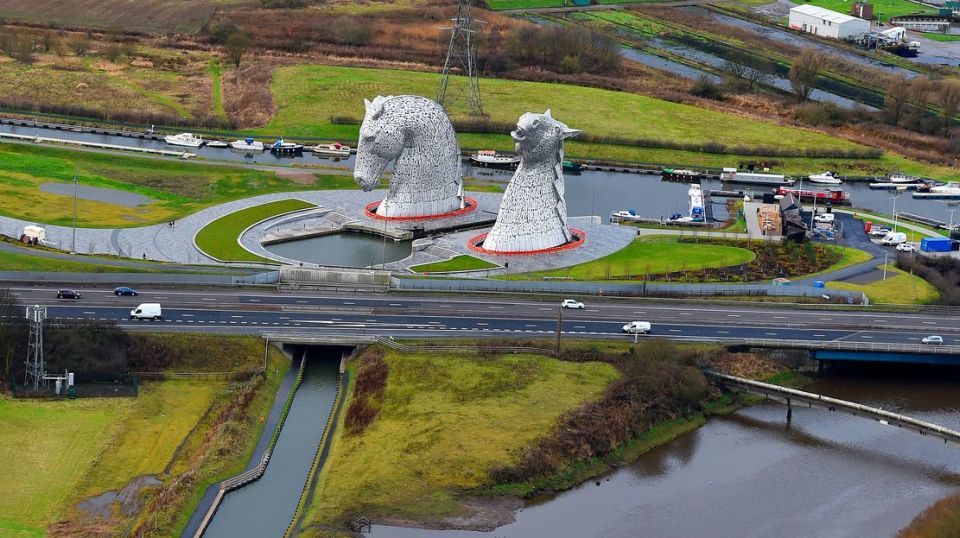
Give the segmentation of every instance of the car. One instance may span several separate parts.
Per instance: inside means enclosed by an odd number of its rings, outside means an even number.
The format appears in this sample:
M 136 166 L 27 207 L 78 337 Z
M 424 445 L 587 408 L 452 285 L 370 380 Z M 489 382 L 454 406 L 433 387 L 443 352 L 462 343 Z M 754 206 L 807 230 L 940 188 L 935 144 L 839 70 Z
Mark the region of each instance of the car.
M 913 252 L 917 249 L 911 244 L 907 243 L 901 243 L 896 246 L 896 250 L 902 252 Z
M 114 293 L 117 296 L 137 296 L 138 292 L 130 287 L 123 286 L 115 288 Z
M 60 289 L 57 293 L 57 299 L 81 299 L 81 294 L 77 291 L 69 289 Z
M 870 236 L 877 237 L 882 237 L 886 235 L 891 232 L 890 228 L 883 227 L 875 228 L 877 227 L 871 229 Z
M 565 309 L 571 308 L 574 309 L 584 309 L 584 303 L 573 299 L 566 299 L 561 302 L 561 307 Z
M 835 213 L 824 213 L 816 216 L 814 221 L 821 223 L 833 223 L 835 220 Z
M 921 341 L 922 344 L 931 345 L 943 345 L 944 342 L 942 336 L 936 335 L 930 335 L 923 338 Z
M 130 320 L 142 320 L 147 319 L 162 320 L 162 309 L 160 304 L 156 303 L 144 303 L 130 311 Z
M 642 321 L 633 321 L 623 326 L 623 332 L 637 334 L 646 334 L 650 333 L 652 328 L 650 322 Z

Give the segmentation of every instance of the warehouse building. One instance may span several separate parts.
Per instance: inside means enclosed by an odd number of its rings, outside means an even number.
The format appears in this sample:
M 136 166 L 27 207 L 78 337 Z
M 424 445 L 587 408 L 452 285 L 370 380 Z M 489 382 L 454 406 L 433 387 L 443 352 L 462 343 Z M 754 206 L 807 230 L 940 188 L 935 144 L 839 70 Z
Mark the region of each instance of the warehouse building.
M 807 4 L 803 4 L 790 9 L 789 22 L 790 28 L 820 36 L 838 39 L 848 39 L 865 33 L 870 30 L 870 22 L 859 18 Z

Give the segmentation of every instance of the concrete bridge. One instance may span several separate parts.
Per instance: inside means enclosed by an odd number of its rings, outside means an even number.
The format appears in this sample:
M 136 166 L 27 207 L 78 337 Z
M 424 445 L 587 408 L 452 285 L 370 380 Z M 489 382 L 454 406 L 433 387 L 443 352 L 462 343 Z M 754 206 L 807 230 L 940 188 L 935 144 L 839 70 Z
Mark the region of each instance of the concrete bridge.
M 788 388 L 711 371 L 704 371 L 708 377 L 729 388 L 756 394 L 787 405 L 787 417 L 788 423 L 792 418 L 792 407 L 795 405 L 843 412 L 887 425 L 943 440 L 944 442 L 960 446 L 960 432 L 942 426 L 903 415 L 864 405 L 808 392 Z

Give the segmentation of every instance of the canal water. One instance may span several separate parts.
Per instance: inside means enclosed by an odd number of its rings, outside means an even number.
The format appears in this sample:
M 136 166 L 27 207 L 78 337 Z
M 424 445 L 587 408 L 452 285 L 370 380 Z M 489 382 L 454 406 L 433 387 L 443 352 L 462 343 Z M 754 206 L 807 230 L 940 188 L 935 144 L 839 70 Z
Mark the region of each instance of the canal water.
M 412 241 L 397 242 L 370 234 L 345 232 L 336 234 L 267 245 L 263 248 L 274 254 L 309 263 L 328 266 L 366 267 L 400 260 L 410 256 L 412 248 Z
M 226 538 L 282 536 L 293 516 L 304 484 L 312 463 L 336 395 L 342 348 L 310 348 L 307 352 L 306 370 L 302 384 L 296 394 L 266 471 L 262 478 L 244 487 L 227 494 L 204 535 L 207 538 Z
M 542 536 L 579 538 L 652 536 L 659 537 L 825 537 L 848 538 L 893 536 L 927 506 L 960 490 L 960 462 L 956 448 L 933 439 L 843 414 L 795 407 L 791 425 L 785 422 L 785 408 L 777 404 L 762 404 L 740 410 L 730 416 L 711 419 L 707 425 L 641 457 L 637 462 L 620 468 L 596 484 L 592 482 L 556 496 L 537 499 L 517 513 L 517 521 L 489 533 L 374 527 L 374 535 L 391 538 L 504 538 Z M 960 398 L 956 391 L 956 373 L 913 376 L 902 371 L 829 375 L 815 382 L 808 390 L 898 411 L 956 429 L 960 423 Z

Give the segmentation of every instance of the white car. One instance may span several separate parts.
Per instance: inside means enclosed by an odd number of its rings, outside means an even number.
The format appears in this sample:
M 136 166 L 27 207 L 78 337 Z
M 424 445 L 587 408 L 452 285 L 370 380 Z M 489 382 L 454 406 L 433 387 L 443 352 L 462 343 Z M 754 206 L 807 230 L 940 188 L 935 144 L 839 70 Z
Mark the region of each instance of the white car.
M 943 345 L 944 342 L 942 336 L 936 335 L 929 335 L 931 336 L 924 337 L 921 341 L 922 344 L 933 345 Z
M 873 227 L 868 235 L 875 237 L 882 237 L 887 235 L 891 231 L 889 228 L 881 227 Z
M 627 333 L 646 334 L 650 333 L 652 328 L 650 322 L 642 321 L 633 321 L 623 326 L 623 331 Z
M 566 299 L 561 302 L 561 307 L 565 309 L 571 308 L 574 309 L 584 309 L 584 303 L 571 299 Z
M 911 244 L 907 243 L 901 243 L 896 246 L 896 250 L 902 252 L 913 252 L 917 249 Z
M 823 214 L 819 214 L 815 217 L 815 221 L 821 223 L 833 223 L 835 220 L 835 213 L 824 213 Z

